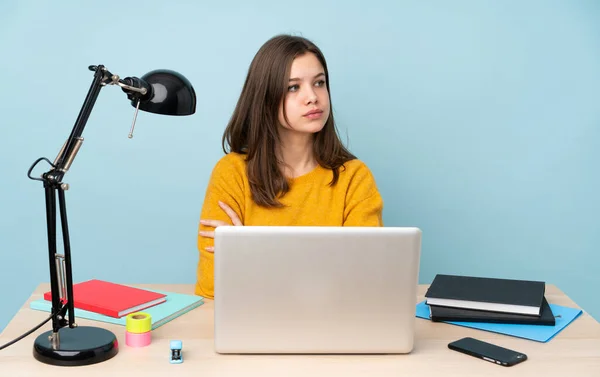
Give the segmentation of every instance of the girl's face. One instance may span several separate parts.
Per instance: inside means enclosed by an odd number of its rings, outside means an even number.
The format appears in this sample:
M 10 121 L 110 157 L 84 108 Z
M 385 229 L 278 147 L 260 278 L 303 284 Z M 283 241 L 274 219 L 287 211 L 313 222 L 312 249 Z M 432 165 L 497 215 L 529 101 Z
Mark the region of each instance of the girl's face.
M 308 133 L 313 134 L 319 132 L 324 126 L 330 114 L 330 105 L 328 92 L 325 80 L 326 79 L 323 67 L 315 55 L 311 53 L 307 53 L 294 59 L 291 67 L 287 93 L 279 108 L 279 121 L 281 126 L 286 129 L 301 133 Z M 283 112 L 284 108 L 289 122 L 286 122 Z

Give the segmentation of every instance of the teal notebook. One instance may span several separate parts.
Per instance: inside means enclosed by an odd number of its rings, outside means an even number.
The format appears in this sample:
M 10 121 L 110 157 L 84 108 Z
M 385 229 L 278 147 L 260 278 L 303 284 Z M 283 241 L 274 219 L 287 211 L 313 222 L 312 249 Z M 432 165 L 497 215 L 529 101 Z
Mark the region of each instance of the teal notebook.
M 511 324 L 474 322 L 442 321 L 445 323 L 487 331 L 508 335 L 540 342 L 547 342 L 566 327 L 580 315 L 581 315 L 583 310 L 550 304 L 549 305 L 555 317 L 555 326 L 546 326 L 526 324 Z M 416 305 L 416 315 L 417 317 L 429 320 L 430 310 L 425 300 Z
M 148 289 L 149 290 L 167 295 L 167 299 L 164 303 L 142 310 L 144 312 L 149 314 L 152 318 L 152 330 L 153 330 L 203 304 L 203 297 L 192 295 Z M 75 308 L 74 313 L 76 318 L 82 318 L 104 322 L 125 326 L 127 317 L 115 318 L 84 310 Z M 49 312 L 51 311 L 51 303 L 42 298 L 31 302 L 30 307 L 31 309 Z

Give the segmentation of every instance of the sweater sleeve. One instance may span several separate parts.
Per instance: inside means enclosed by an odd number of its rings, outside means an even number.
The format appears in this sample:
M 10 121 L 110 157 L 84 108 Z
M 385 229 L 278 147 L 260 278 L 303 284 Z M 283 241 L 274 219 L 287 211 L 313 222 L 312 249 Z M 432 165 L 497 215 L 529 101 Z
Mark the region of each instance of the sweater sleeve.
M 206 191 L 200 219 L 205 220 L 220 220 L 232 225 L 231 220 L 225 212 L 219 207 L 218 202 L 221 201 L 230 206 L 238 215 L 243 224 L 244 222 L 244 182 L 245 166 L 242 161 L 236 161 L 234 156 L 225 156 L 216 164 L 211 174 Z M 214 238 L 201 237 L 197 235 L 197 246 L 199 253 L 199 260 L 197 270 L 196 294 L 209 298 L 214 298 L 214 254 L 210 252 L 206 251 L 206 247 L 214 246 Z M 199 224 L 198 230 L 215 230 L 212 227 Z
M 382 217 L 383 207 L 383 200 L 378 190 L 374 176 L 366 165 L 361 163 L 352 176 L 347 192 L 344 213 L 344 226 L 384 226 Z

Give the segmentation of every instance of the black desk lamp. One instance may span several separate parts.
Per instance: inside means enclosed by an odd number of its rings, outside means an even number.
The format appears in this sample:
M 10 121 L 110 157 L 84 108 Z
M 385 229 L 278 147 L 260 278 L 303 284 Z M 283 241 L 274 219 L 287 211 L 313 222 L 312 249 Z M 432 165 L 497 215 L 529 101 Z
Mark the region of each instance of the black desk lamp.
M 88 326 L 77 327 L 74 314 L 71 257 L 64 191 L 69 189 L 68 184 L 62 182 L 63 177 L 70 167 L 83 142 L 82 133 L 101 88 L 107 85 L 119 85 L 135 108 L 134 117 L 129 136 L 132 137 L 138 110 L 167 115 L 190 115 L 195 113 L 196 103 L 196 95 L 191 83 L 179 73 L 168 70 L 156 70 L 148 73 L 140 78 L 130 77 L 123 79 L 110 73 L 103 65 L 88 67 L 95 72 L 92 84 L 70 135 L 53 163 L 43 157 L 35 161 L 28 172 L 28 178 L 42 182 L 45 190 L 46 214 L 52 303 L 51 317 L 52 321 L 52 330 L 43 333 L 36 338 L 33 349 L 34 358 L 42 362 L 55 365 L 68 366 L 89 365 L 107 360 L 118 354 L 118 343 L 115 335 L 110 331 L 100 328 Z M 57 253 L 56 232 L 56 192 L 58 196 L 64 247 L 64 254 Z M 51 165 L 51 169 L 38 178 L 31 177 L 31 171 L 43 159 Z

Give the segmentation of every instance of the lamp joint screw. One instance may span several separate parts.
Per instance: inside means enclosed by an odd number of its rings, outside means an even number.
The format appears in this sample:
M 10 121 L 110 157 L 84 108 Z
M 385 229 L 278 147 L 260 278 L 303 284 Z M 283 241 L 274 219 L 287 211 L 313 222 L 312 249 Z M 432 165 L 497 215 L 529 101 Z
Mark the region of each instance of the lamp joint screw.
M 65 183 L 61 184 L 61 188 L 66 191 L 69 190 L 70 186 L 68 185 L 70 184 Z

